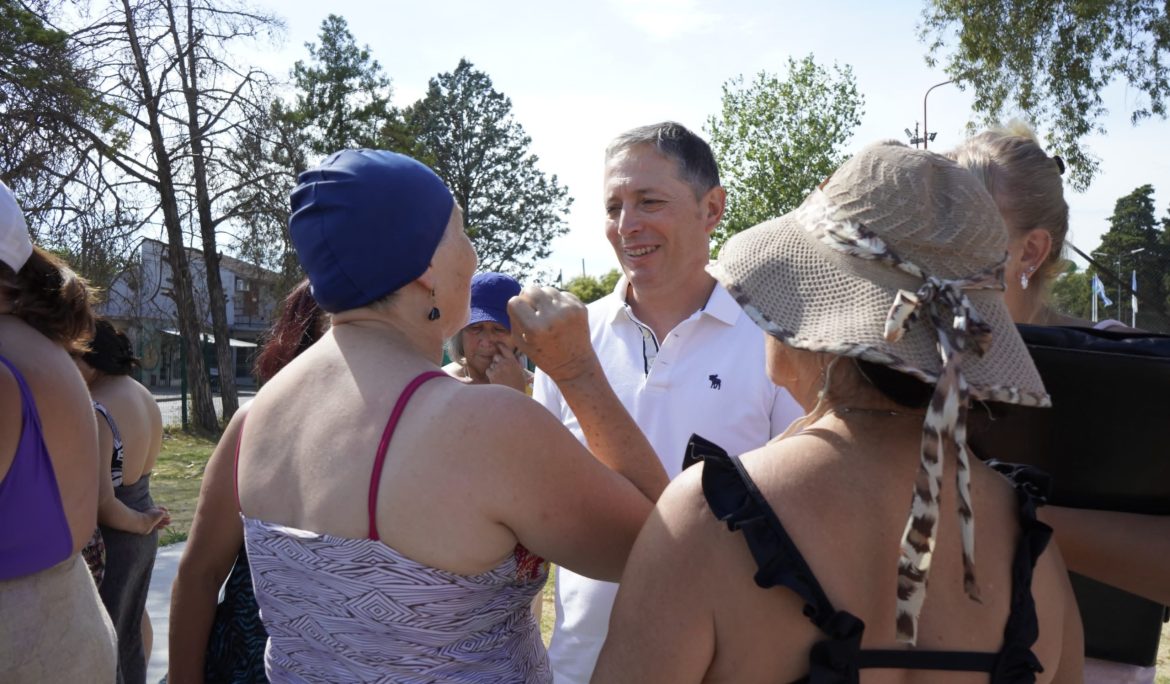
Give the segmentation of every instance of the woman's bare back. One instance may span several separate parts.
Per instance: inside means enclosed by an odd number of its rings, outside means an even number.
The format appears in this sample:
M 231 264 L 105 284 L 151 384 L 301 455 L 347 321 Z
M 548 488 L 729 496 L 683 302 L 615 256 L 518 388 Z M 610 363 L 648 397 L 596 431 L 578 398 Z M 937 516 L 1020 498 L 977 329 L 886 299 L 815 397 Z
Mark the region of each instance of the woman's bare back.
M 64 349 L 51 343 L 25 323 L 11 316 L 0 316 L 0 352 L 20 370 L 32 392 L 74 543 L 75 553 L 89 540 L 96 526 L 97 484 L 94 477 L 97 467 L 96 425 L 85 385 L 76 367 Z M 14 429 L 4 430 L 0 440 L 0 481 L 6 475 L 11 465 L 20 431 L 20 413 L 16 411 Z M 3 402 L 16 408 L 20 405 L 19 391 L 14 381 Z
M 124 447 L 123 476 L 123 485 L 131 485 L 152 471 L 161 449 L 162 433 L 161 413 L 156 401 L 148 389 L 129 376 L 103 376 L 91 389 L 92 397 L 109 411 L 118 429 Z M 110 429 L 102 422 L 98 430 Z M 107 460 L 111 454 L 102 454 Z
M 911 428 L 859 442 L 817 429 L 746 455 L 742 460 L 836 609 L 847 611 L 865 622 L 863 648 L 905 649 L 895 638 L 895 592 L 900 541 L 919 460 L 920 431 L 914 421 Z M 1004 629 L 1011 611 L 1012 565 L 1020 540 L 1020 514 L 1016 494 L 1007 479 L 980 463 L 973 464 L 971 490 L 976 516 L 976 572 L 982 603 L 973 602 L 964 592 L 958 518 L 947 510 L 955 505 L 954 464 L 951 460 L 940 496 L 942 508 L 933 556 L 930 585 L 919 623 L 918 649 L 997 653 L 1004 644 Z M 827 638 L 800 613 L 801 603 L 793 593 L 776 588 L 765 593 L 741 580 L 716 618 L 718 641 L 709 681 L 770 681 L 769 677 L 754 679 L 742 669 L 794 674 L 771 681 L 789 681 L 807 670 L 809 648 L 763 650 L 760 636 L 811 644 Z M 1060 658 L 1065 606 L 1061 587 L 1068 585 L 1056 554 L 1050 551 L 1040 558 L 1033 585 L 1041 636 L 1032 649 L 1050 673 Z M 877 669 L 864 672 L 866 682 L 986 681 L 986 674 Z M 741 548 L 733 556 L 736 576 L 750 578 L 756 567 L 740 534 L 724 535 L 723 544 Z

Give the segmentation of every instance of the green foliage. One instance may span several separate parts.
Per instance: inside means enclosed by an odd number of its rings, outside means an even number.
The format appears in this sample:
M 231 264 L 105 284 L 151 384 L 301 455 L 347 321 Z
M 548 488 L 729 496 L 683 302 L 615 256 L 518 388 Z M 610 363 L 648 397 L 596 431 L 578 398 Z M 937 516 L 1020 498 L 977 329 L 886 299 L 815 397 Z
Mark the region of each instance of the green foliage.
M 600 277 L 599 282 L 606 293 L 613 292 L 622 274 L 616 269 L 612 269 Z
M 343 17 L 331 13 L 321 24 L 318 43 L 305 43 L 311 61 L 298 60 L 293 67 L 292 76 L 296 89 L 295 106 L 288 110 L 279 105 L 275 111 L 276 117 L 298 126 L 307 150 L 319 158 L 341 149 L 360 147 L 383 148 L 383 129 L 401 130 L 401 115 L 390 105 L 392 93 L 391 81 L 384 73 L 378 61 L 372 58 L 368 46 L 358 46 Z
M 609 293 L 603 288 L 596 277 L 585 275 L 581 275 L 573 278 L 565 284 L 564 289 L 575 296 L 585 304 L 595 301 Z
M 724 220 L 713 236 L 717 246 L 722 244 L 728 237 L 762 221 L 779 216 L 797 207 L 807 194 L 829 176 L 844 160 L 842 149 L 859 123 L 865 105 L 850 67 L 834 65 L 831 70 L 818 65 L 811 54 L 799 61 L 789 58 L 784 76 L 761 72 L 746 86 L 741 75 L 724 83 L 721 114 L 708 118 L 707 131 L 728 192 L 728 205 Z
M 0 177 L 20 198 L 35 239 L 42 230 L 42 223 L 52 218 L 40 214 L 54 204 L 63 204 L 60 176 L 77 167 L 81 157 L 72 149 L 78 138 L 73 119 L 84 120 L 101 113 L 100 100 L 87 88 L 90 78 L 77 62 L 67 33 L 51 27 L 42 16 L 30 10 L 23 2 L 0 1 L 0 131 Z
M 1098 169 L 1098 162 L 1080 142 L 1089 134 L 1105 132 L 1099 118 L 1107 112 L 1099 93 L 1113 81 L 1121 80 L 1140 97 L 1126 99 L 1133 103 L 1131 118 L 1134 123 L 1154 115 L 1165 118 L 1170 79 L 1165 62 L 1170 45 L 1170 20 L 1163 0 L 1059 0 L 1052 2 L 977 0 L 928 0 L 919 29 L 922 39 L 928 43 L 928 65 L 942 61 L 948 74 L 962 87 L 971 87 L 975 96 L 974 109 L 990 123 L 1020 112 L 1040 127 L 1048 129 L 1048 145 L 1068 161 L 1073 188 L 1084 190 Z
M 1167 274 L 1170 270 L 1170 243 L 1155 216 L 1154 188 L 1148 184 L 1117 200 L 1114 211 L 1109 220 L 1110 226 L 1094 256 L 1107 269 L 1100 272 L 1109 296 L 1115 300 L 1110 315 L 1128 324 L 1131 319 L 1131 300 L 1128 290 L 1132 271 L 1136 270 L 1140 300 L 1137 320 L 1138 328 L 1153 330 L 1167 330 Z M 1123 295 L 1116 297 L 1118 279 L 1114 274 L 1119 274 Z M 1118 269 L 1118 257 L 1120 257 L 1120 273 Z M 1168 217 L 1161 224 L 1170 222 Z
M 584 303 L 590 303 L 613 292 L 620 275 L 618 269 L 612 269 L 599 278 L 587 275 L 577 276 L 566 283 L 563 289 L 573 294 Z
M 246 230 L 234 246 L 241 257 L 281 272 L 280 292 L 290 290 L 303 276 L 287 231 L 289 213 L 288 198 L 299 174 L 324 157 L 338 150 L 363 147 L 413 152 L 412 141 L 403 124 L 401 113 L 391 105 L 391 82 L 367 46 L 359 46 L 343 17 L 331 14 L 321 24 L 317 43 L 305 43 L 310 59 L 296 61 L 291 73 L 295 90 L 292 104 L 274 98 L 267 113 L 255 122 L 254 132 L 241 136 L 234 152 L 240 163 L 254 170 L 255 182 L 240 187 L 235 194 L 246 209 L 240 214 Z
M 1071 262 L 1067 262 L 1066 272 L 1058 276 L 1052 286 L 1051 302 L 1054 309 L 1059 313 L 1075 318 L 1089 320 L 1091 315 L 1091 293 L 1090 274 L 1086 272 L 1078 272 L 1075 265 Z
M 546 176 L 537 166 L 539 159 L 528 150 L 531 140 L 512 116 L 510 99 L 493 88 L 491 79 L 464 58 L 453 72 L 439 74 L 430 80 L 427 95 L 405 111 L 406 121 L 435 171 L 443 178 L 464 211 L 465 227 L 478 252 L 480 269 L 522 274 L 549 254 L 552 239 L 568 231 L 565 220 L 571 201 L 567 189 L 559 184 L 556 176 Z

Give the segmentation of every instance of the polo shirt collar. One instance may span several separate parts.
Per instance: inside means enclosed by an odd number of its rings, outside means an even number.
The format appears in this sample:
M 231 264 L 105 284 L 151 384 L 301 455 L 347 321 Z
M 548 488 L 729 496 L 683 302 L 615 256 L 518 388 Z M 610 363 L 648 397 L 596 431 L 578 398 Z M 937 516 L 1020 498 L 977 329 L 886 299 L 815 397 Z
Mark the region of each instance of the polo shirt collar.
M 708 316 L 728 326 L 734 326 L 743 312 L 739 305 L 721 283 L 716 282 L 713 290 L 707 302 L 701 311 L 702 315 Z M 623 316 L 628 307 L 627 296 L 629 282 L 625 275 L 621 275 L 613 291 L 616 296 L 615 305 L 609 313 L 608 318 L 611 323 Z

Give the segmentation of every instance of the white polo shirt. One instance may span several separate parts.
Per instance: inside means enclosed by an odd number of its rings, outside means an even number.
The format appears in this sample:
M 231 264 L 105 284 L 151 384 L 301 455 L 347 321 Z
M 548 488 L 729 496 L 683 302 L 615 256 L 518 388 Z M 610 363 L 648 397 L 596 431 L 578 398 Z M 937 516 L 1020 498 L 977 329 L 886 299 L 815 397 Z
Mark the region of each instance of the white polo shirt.
M 614 391 L 649 440 L 671 479 L 681 472 L 685 447 L 692 434 L 701 435 L 736 455 L 761 446 L 804 413 L 784 389 L 774 385 L 765 372 L 764 334 L 744 313 L 725 288 L 717 283 L 706 305 L 670 332 L 664 340 L 656 340 L 652 330 L 637 320 L 625 300 L 627 281 L 623 276 L 612 293 L 588 306 L 592 343 Z M 591 580 L 559 566 L 556 583 L 556 624 L 549 651 L 556 684 L 588 683 L 604 641 L 618 584 Z M 554 383 L 538 370 L 533 395 L 568 427 L 582 444 L 587 444 L 579 425 Z

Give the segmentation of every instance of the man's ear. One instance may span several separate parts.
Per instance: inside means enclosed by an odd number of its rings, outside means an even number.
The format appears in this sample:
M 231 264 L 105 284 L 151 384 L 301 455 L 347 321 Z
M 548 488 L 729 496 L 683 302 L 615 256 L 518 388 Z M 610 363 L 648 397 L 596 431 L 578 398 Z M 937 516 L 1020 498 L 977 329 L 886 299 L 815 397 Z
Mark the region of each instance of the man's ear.
M 726 208 L 726 190 L 721 186 L 716 186 L 707 191 L 702 200 L 702 207 L 705 214 L 705 221 L 704 225 L 706 233 L 710 235 L 718 225 L 721 220 Z

